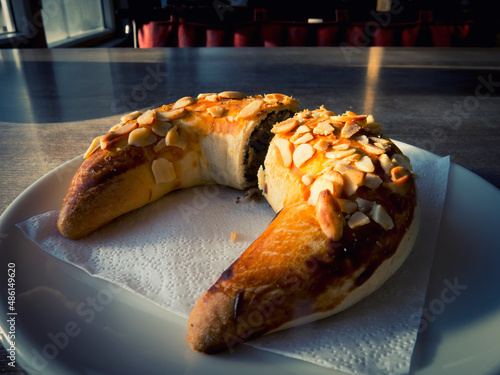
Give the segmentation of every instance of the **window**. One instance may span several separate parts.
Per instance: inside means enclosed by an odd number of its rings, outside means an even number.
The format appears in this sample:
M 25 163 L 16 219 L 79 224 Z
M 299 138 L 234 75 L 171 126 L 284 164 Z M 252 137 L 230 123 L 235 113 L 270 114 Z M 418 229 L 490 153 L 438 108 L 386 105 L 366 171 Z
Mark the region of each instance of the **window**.
M 10 5 L 8 1 L 6 0 L 0 0 L 0 34 L 10 33 L 15 31 L 15 29 L 11 14 Z
M 59 46 L 68 44 L 78 40 L 93 38 L 102 34 L 111 33 L 114 31 L 114 23 L 111 0 L 92 0 L 78 1 L 42 0 L 42 15 L 47 43 L 49 47 Z

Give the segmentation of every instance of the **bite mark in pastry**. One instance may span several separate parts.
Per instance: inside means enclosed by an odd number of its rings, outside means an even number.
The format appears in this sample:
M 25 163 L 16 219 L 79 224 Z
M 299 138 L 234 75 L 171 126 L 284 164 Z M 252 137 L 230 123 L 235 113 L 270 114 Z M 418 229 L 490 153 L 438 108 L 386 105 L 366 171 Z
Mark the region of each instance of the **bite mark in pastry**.
M 271 206 L 278 214 L 262 234 L 219 278 L 198 300 L 189 317 L 187 340 L 193 350 L 208 353 L 222 351 L 259 336 L 327 317 L 344 310 L 364 298 L 378 288 L 400 267 L 411 251 L 418 232 L 419 217 L 416 188 L 409 161 L 391 140 L 381 134 L 382 127 L 371 117 L 348 112 L 340 116 L 322 107 L 313 111 L 306 110 L 285 121 L 275 125 L 273 130 L 275 134 L 264 162 L 264 167 L 259 170 L 259 185 Z

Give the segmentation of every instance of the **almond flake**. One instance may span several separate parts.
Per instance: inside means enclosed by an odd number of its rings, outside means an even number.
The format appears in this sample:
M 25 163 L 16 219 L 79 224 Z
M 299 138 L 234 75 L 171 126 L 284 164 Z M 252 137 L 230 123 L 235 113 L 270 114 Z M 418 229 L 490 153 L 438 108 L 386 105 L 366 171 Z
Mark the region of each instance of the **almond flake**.
M 397 166 L 391 169 L 391 177 L 392 181 L 395 181 L 402 177 L 406 175 L 409 175 L 410 173 L 407 169 L 400 166 Z
M 324 155 L 328 158 L 333 159 L 341 159 L 352 155 L 356 153 L 356 149 L 355 148 L 351 148 L 344 151 L 334 151 L 328 152 Z
M 235 91 L 224 91 L 220 93 L 219 92 L 218 96 L 223 98 L 232 99 L 243 99 L 247 97 L 247 95 L 243 93 Z
M 374 144 L 378 143 L 383 144 L 390 144 L 393 142 L 390 140 L 385 138 L 379 137 L 369 137 L 369 138 Z
M 157 141 L 157 137 L 152 133 L 151 129 L 144 127 L 138 128 L 133 130 L 129 135 L 128 140 L 128 144 L 133 146 L 140 147 L 145 147 L 151 145 Z
M 328 190 L 320 192 L 316 205 L 316 217 L 323 232 L 328 238 L 334 241 L 340 240 L 343 234 L 344 220 L 343 216 L 341 213 L 340 208 L 334 196 Z
M 382 148 L 380 148 L 370 144 L 362 144 L 362 146 L 365 152 L 372 155 L 380 155 L 385 153 L 386 151 Z
M 281 134 L 286 133 L 293 130 L 294 129 L 298 126 L 299 122 L 297 118 L 290 118 L 274 126 L 271 130 L 272 133 L 277 134 Z
M 381 166 L 386 174 L 390 175 L 390 172 L 394 166 L 394 165 L 386 153 L 383 154 L 379 156 L 379 161 Z
M 219 98 L 218 94 L 210 94 L 212 95 L 208 95 L 205 97 L 204 98 L 206 101 L 215 102 L 219 100 Z
M 137 118 L 137 123 L 141 126 L 152 124 L 155 121 L 156 117 L 156 111 L 153 109 L 145 112 Z
M 393 228 L 394 226 L 393 220 L 384 208 L 384 207 L 379 204 L 375 203 L 369 215 L 372 219 L 374 221 L 380 225 L 385 229 L 383 230 L 389 230 Z
M 211 117 L 217 118 L 222 117 L 224 114 L 225 110 L 223 107 L 217 106 L 212 106 L 214 107 L 210 107 L 206 110 L 213 116 Z
M 366 174 L 362 172 L 355 169 L 349 169 L 342 173 L 344 180 L 344 191 L 348 197 L 354 194 L 357 190 L 359 186 L 363 185 L 365 175 Z
M 206 97 L 213 95 L 218 95 L 215 93 L 200 93 L 197 97 L 197 99 L 206 99 Z
M 166 145 L 165 138 L 163 138 L 159 140 L 157 144 L 153 147 L 153 151 L 156 153 L 160 152 L 161 151 L 166 148 Z
M 314 139 L 314 136 L 310 133 L 306 133 L 297 139 L 292 142 L 296 145 L 299 145 L 305 143 L 306 143 Z M 301 133 L 296 133 L 299 134 Z
M 143 113 L 139 111 L 135 111 L 121 117 L 121 122 L 124 122 L 138 118 L 138 117 Z
M 370 201 L 360 197 L 356 197 L 355 201 L 358 207 L 359 211 L 366 213 L 370 212 L 372 210 L 374 203 L 375 202 Z
M 301 125 L 301 127 L 300 125 L 298 129 L 297 127 L 296 133 L 301 133 L 299 134 L 306 133 L 307 133 L 311 131 L 311 130 L 308 126 L 304 125 Z
M 366 135 L 362 135 L 355 138 L 357 139 L 354 139 L 360 143 L 365 144 L 369 143 L 369 139 Z
M 176 174 L 173 163 L 168 160 L 164 158 L 158 158 L 152 162 L 151 168 L 155 179 L 156 184 L 167 183 L 171 182 L 176 179 Z
M 372 172 L 376 169 L 370 157 L 366 156 L 362 156 L 360 160 L 354 163 L 355 167 L 361 171 L 366 172 Z
M 165 137 L 168 132 L 172 127 L 171 123 L 167 121 L 157 121 L 152 125 L 151 130 L 157 135 L 163 137 Z
M 357 203 L 351 200 L 347 199 L 337 198 L 337 201 L 340 207 L 342 213 L 352 213 L 356 211 L 358 207 Z
M 262 99 L 256 99 L 248 104 L 248 105 L 241 110 L 236 117 L 239 118 L 245 118 L 257 115 L 260 111 L 261 107 L 264 102 Z
M 173 107 L 174 109 L 183 108 L 190 105 L 195 103 L 196 101 L 197 100 L 191 97 L 187 96 L 176 101 L 176 102 Z
M 187 142 L 184 138 L 180 136 L 177 126 L 172 127 L 169 131 L 165 137 L 165 142 L 167 146 L 176 147 L 180 148 L 184 150 L 187 146 Z
M 311 186 L 310 191 L 310 195 L 308 200 L 308 204 L 311 205 L 316 205 L 319 195 L 322 191 L 327 190 L 334 195 L 335 188 L 334 185 L 333 181 L 327 179 L 322 176 L 321 176 L 315 180 Z
M 334 149 L 338 151 L 346 150 L 349 149 L 350 145 L 347 143 L 340 143 L 342 144 L 337 144 L 333 146 L 333 150 Z
M 310 144 L 306 143 L 302 144 L 300 144 L 295 150 L 293 154 L 293 159 L 294 165 L 298 168 L 299 168 L 304 164 L 310 159 L 311 159 L 315 152 L 315 150 Z
M 266 190 L 265 189 L 265 171 L 262 165 L 260 165 L 257 175 L 258 179 L 258 188 L 262 191 Z
M 361 127 L 357 122 L 353 121 L 348 121 L 341 131 L 341 137 L 345 138 L 349 138 L 361 129 Z
M 177 108 L 179 109 L 174 109 L 167 111 L 157 111 L 157 116 L 162 119 L 170 120 L 170 121 L 174 120 L 179 119 L 185 116 L 188 112 L 185 108 Z
M 313 133 L 321 135 L 331 135 L 334 131 L 334 127 L 328 122 L 330 121 L 323 121 L 319 123 L 318 123 L 316 127 L 313 129 Z
M 87 158 L 95 152 L 100 146 L 100 144 L 101 136 L 95 138 L 94 139 L 88 149 L 84 155 L 85 160 Z
M 347 223 L 347 224 L 351 229 L 355 229 L 359 227 L 367 224 L 370 222 L 370 218 L 361 212 L 357 211 L 353 214 L 352 214 Z
M 364 185 L 371 189 L 377 189 L 383 181 L 382 180 L 380 177 L 372 173 L 367 173 L 365 176 Z
M 303 175 L 301 179 L 304 184 L 304 185 L 309 186 L 315 179 L 314 174 L 310 173 Z
M 276 137 L 273 142 L 274 142 L 280 153 L 283 163 L 283 165 L 287 168 L 291 166 L 292 162 L 292 154 L 293 148 L 292 150 L 292 145 L 288 140 L 284 138 Z
M 325 151 L 329 148 L 330 144 L 331 143 L 322 138 L 320 140 L 315 143 L 313 147 L 317 150 L 320 151 Z
M 406 169 L 410 171 L 412 171 L 412 167 L 410 161 L 410 160 L 406 155 L 400 154 L 394 154 L 391 160 L 393 164 L 401 166 Z

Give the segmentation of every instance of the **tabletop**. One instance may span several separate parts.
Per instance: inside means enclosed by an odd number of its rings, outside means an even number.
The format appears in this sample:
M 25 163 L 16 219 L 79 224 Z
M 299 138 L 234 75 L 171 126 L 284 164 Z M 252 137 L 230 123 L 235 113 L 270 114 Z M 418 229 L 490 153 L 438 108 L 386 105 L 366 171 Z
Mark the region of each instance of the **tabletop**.
M 466 168 L 495 186 L 500 188 L 500 49 L 472 49 L 320 47 L 257 48 L 238 48 L 86 49 L 50 49 L 0 50 L 0 214 L 21 193 L 39 178 L 65 162 L 84 153 L 93 138 L 102 134 L 119 121 L 120 116 L 133 110 L 151 108 L 170 103 L 184 96 L 195 96 L 199 93 L 235 90 L 250 94 L 283 93 L 299 99 L 301 108 L 313 109 L 322 105 L 339 114 L 347 110 L 362 114 L 372 114 L 384 127 L 384 133 L 390 137 L 442 156 L 450 155 L 451 161 Z

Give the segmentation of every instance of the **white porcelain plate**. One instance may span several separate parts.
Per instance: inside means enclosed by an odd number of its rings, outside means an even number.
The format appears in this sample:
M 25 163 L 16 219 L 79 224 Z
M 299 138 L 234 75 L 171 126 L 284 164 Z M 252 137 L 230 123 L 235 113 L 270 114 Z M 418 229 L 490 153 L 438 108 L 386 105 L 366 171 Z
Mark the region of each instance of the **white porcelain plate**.
M 30 374 L 260 374 L 338 374 L 329 369 L 244 346 L 238 347 L 234 352 L 211 356 L 193 353 L 185 341 L 186 321 L 131 293 L 117 288 L 45 253 L 24 236 L 14 225 L 35 215 L 59 208 L 70 181 L 80 162 L 79 157 L 57 168 L 33 184 L 14 201 L 0 218 L 0 322 L 3 344 L 8 346 L 5 334 L 14 333 L 16 342 L 15 361 Z M 500 362 L 500 190 L 459 165 L 452 164 L 447 195 L 421 328 L 413 359 L 412 374 L 500 374 Z M 17 315 L 9 315 L 8 288 L 9 264 L 15 268 L 16 296 L 14 308 Z M 437 158 L 433 154 L 399 142 L 401 149 L 413 158 Z M 14 332 L 9 321 L 15 316 Z

